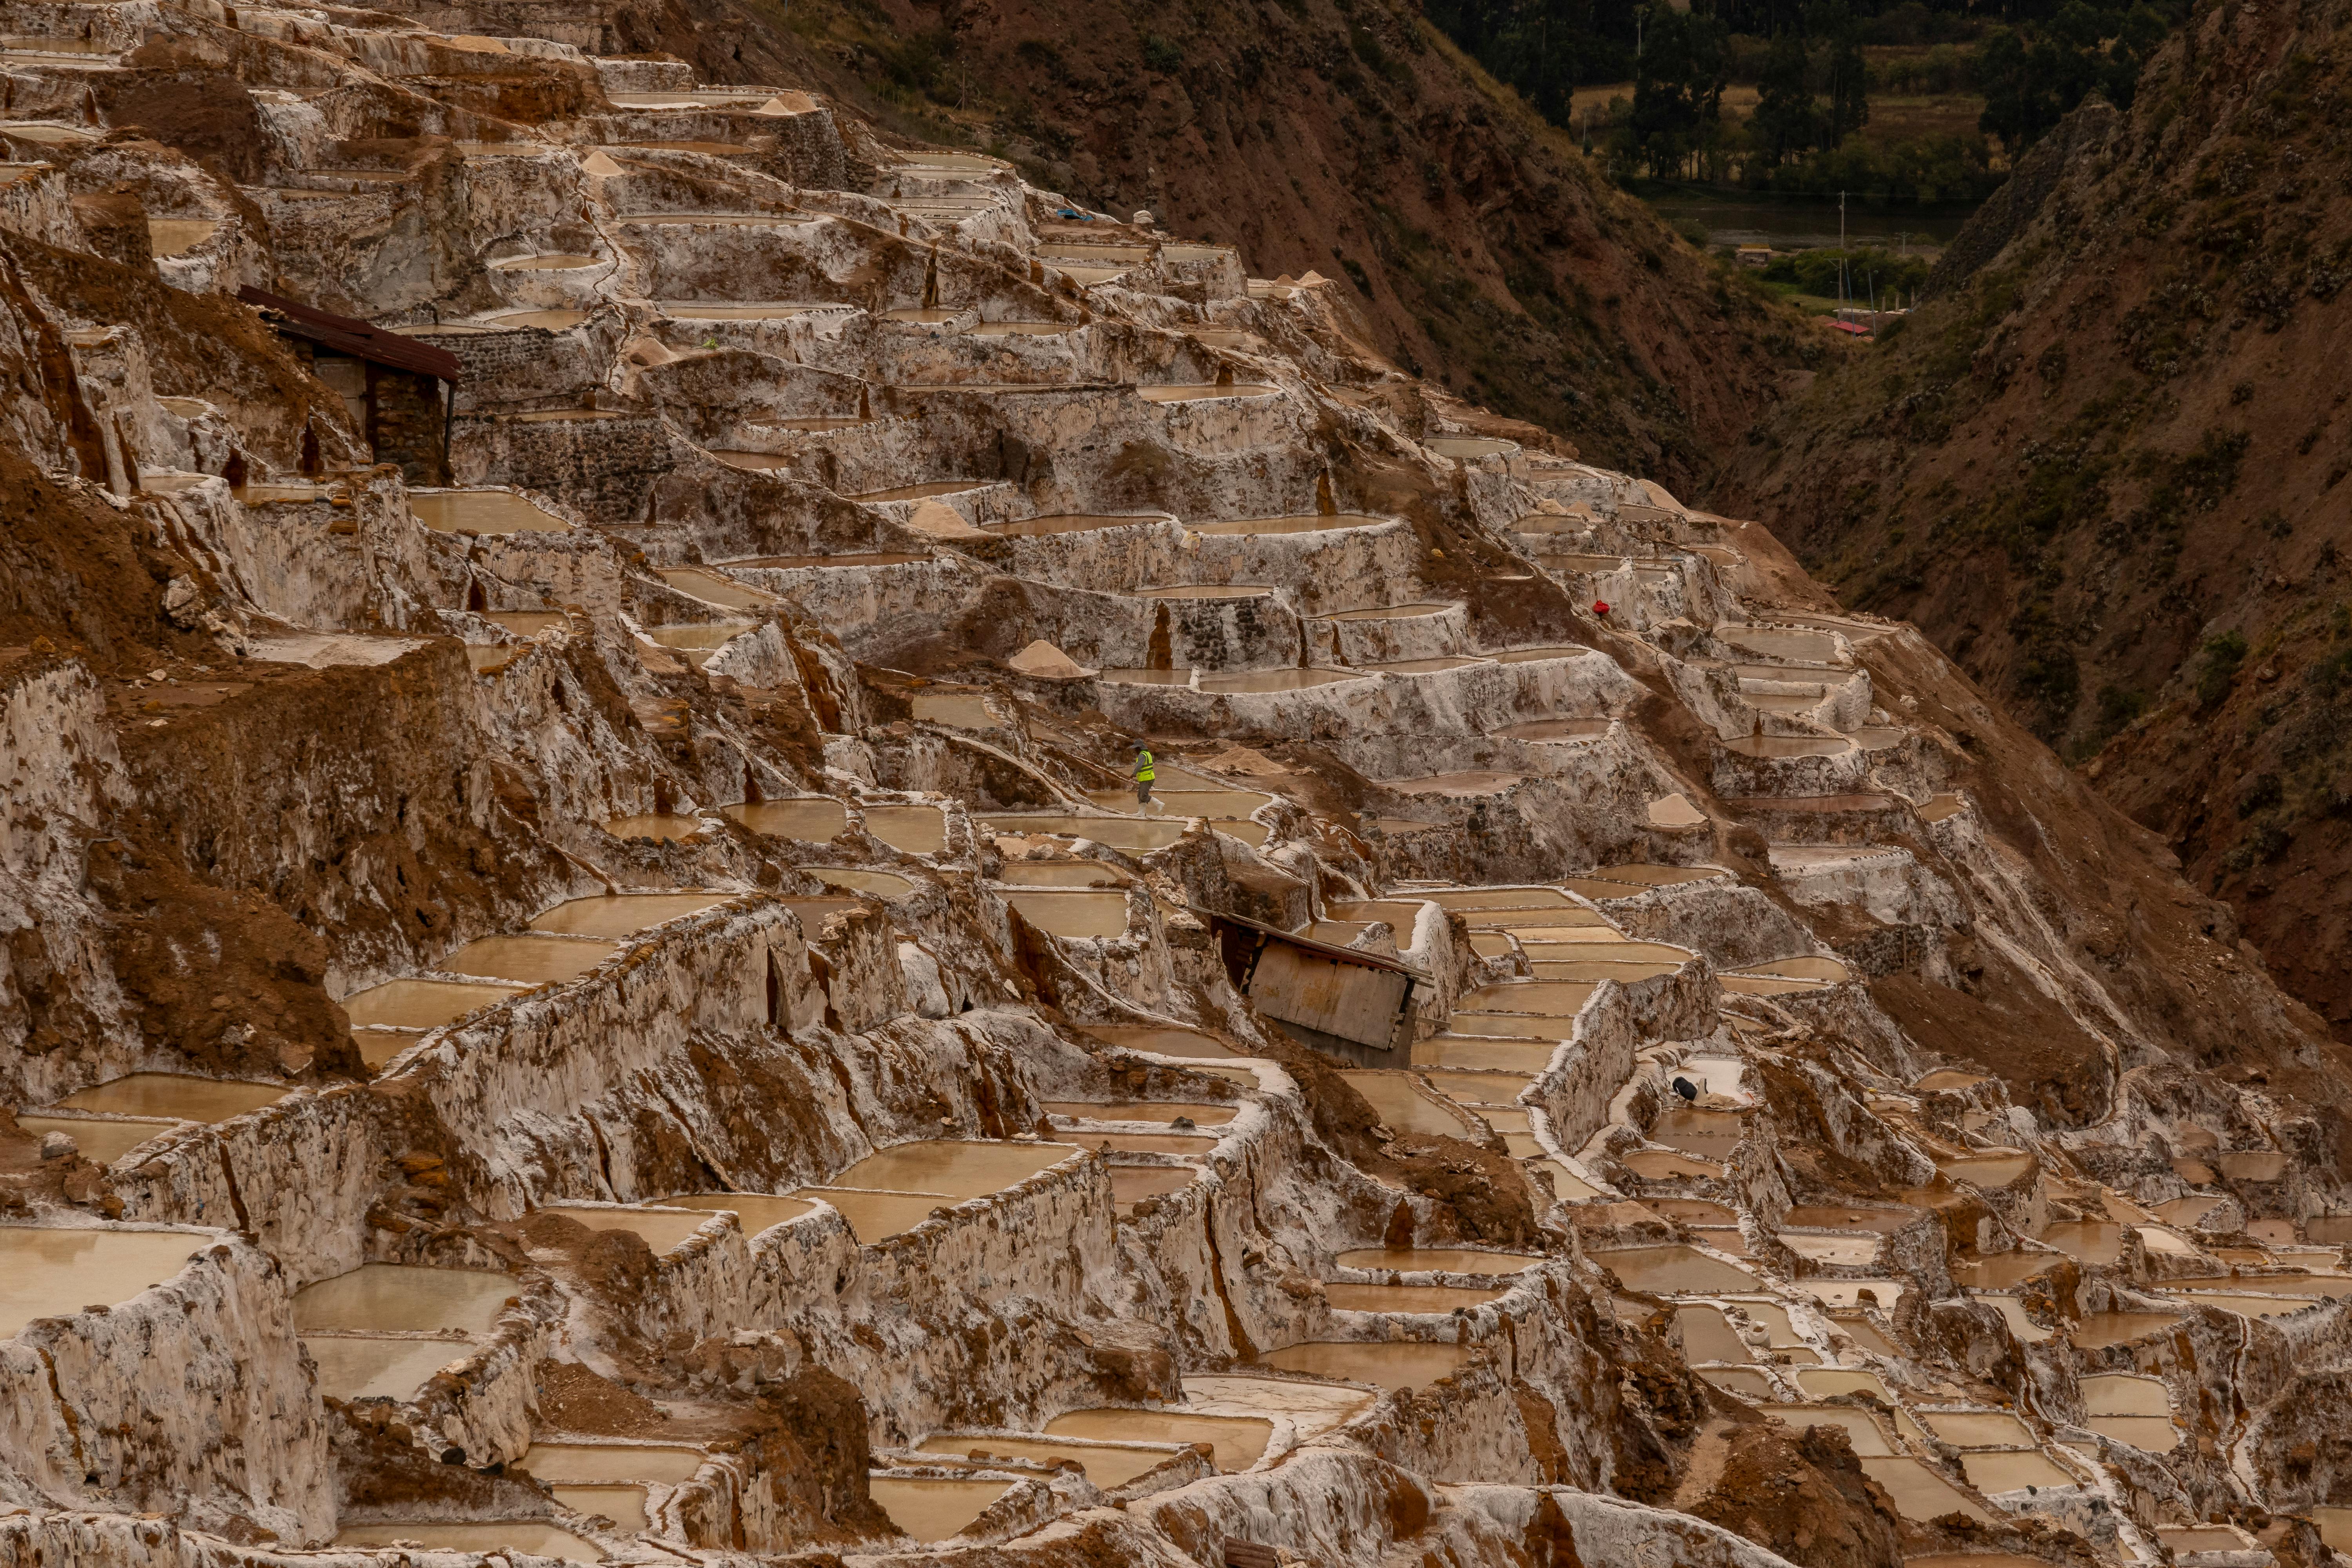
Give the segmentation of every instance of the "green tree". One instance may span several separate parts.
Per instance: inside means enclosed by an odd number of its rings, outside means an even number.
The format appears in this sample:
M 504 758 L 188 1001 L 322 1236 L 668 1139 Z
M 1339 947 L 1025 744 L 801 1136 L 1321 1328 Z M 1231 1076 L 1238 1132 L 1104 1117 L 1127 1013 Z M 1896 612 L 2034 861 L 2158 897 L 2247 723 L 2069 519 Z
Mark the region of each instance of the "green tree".
M 1862 50 L 1860 25 L 1843 0 L 1822 0 L 1808 12 L 1809 29 L 1825 43 L 1828 108 L 1824 143 L 1834 148 L 1869 121 L 1868 72 Z
M 1728 77 L 1728 43 L 1722 24 L 1710 16 L 1661 10 L 1650 18 L 1635 75 L 1635 90 L 1630 119 L 1633 142 L 1653 174 L 1680 173 L 1696 153 L 1712 143 L 1719 127 L 1721 98 Z
M 1794 30 L 1785 30 L 1772 42 L 1759 79 L 1759 101 L 1748 124 L 1751 136 L 1774 167 L 1811 150 L 1819 142 L 1819 115 L 1808 79 L 1810 61 L 1804 42 Z

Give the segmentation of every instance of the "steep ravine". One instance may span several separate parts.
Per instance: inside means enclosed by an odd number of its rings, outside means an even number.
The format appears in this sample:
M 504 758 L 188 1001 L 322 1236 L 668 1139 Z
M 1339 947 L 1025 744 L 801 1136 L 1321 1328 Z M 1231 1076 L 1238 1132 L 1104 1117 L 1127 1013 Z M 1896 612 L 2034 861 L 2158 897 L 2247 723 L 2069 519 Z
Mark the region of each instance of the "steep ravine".
M 2352 1025 L 2347 920 L 2334 893 L 2351 851 L 2343 688 L 2352 658 L 2343 551 L 2352 540 L 2343 407 L 2351 396 L 2352 143 L 2347 143 L 2343 5 L 2204 5 L 2155 61 L 2130 114 L 2092 102 L 2051 138 L 1954 248 L 1919 312 L 1877 352 L 1826 374 L 1731 449 L 1708 494 L 1718 510 L 1766 520 L 1853 608 L 1910 619 L 2136 819 L 2172 843 L 2196 886 L 2225 897 L 2279 977 L 2344 1034 Z

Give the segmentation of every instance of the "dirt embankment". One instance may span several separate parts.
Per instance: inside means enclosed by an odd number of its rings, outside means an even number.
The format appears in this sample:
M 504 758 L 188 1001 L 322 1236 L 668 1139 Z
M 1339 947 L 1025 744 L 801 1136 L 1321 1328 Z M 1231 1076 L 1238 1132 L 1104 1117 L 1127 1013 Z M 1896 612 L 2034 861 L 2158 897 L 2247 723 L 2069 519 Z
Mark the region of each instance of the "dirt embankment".
M 2340 9 L 2292 5 L 2206 9 L 2153 62 L 2129 114 L 2090 104 L 2038 159 L 2026 197 L 1990 208 L 1939 275 L 1940 292 L 1877 351 L 1823 375 L 1734 450 L 1709 499 L 1721 510 L 1764 520 L 1852 606 L 1911 619 L 2118 805 L 2174 847 L 2193 886 L 2223 898 L 2282 982 L 2352 1040 L 2352 919 L 2335 892 L 2352 862 L 2352 637 L 2344 422 L 2352 387 L 2352 163 Z

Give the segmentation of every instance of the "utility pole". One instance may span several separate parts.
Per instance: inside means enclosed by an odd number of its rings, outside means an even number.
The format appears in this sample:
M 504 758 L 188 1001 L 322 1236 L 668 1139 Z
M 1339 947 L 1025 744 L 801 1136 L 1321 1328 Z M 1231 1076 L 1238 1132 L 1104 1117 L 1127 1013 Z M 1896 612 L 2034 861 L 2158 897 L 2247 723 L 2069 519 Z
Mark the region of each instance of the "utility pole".
M 1847 193 L 1842 190 L 1840 194 L 1840 249 L 1842 253 L 1847 248 L 1846 205 Z

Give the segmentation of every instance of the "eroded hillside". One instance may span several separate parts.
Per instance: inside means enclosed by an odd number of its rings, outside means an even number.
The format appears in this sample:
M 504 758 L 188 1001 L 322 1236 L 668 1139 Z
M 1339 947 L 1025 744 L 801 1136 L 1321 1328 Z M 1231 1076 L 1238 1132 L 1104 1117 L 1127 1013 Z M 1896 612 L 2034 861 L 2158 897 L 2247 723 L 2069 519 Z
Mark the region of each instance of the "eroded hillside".
M 2342 693 L 2347 664 L 2344 410 L 2352 310 L 2340 297 L 2352 245 L 2340 6 L 2200 6 L 2194 25 L 2158 57 L 2129 116 L 2094 103 L 2070 120 L 1951 251 L 1928 301 L 1884 349 L 1822 378 L 1733 457 L 1719 496 L 1769 520 L 1850 606 L 1910 618 L 2098 784 L 2100 792 L 2174 846 L 2192 882 L 2226 899 L 2282 981 L 2344 1031 L 2352 1022 L 2340 885 L 2347 851 Z
M 1402 370 L 1364 345 L 1343 282 L 1253 278 L 1235 248 L 1085 210 L 992 158 L 891 143 L 821 90 L 711 80 L 605 17 L 542 7 L 394 13 L 65 0 L 11 13 L 0 185 L 0 689 L 6 702 L 0 994 L 0 1547 L 13 1563 L 115 1568 L 485 1568 L 557 1562 L 1515 1568 L 1600 1562 L 1718 1568 L 2326 1568 L 2352 1520 L 2340 1432 L 2352 1300 L 2344 1051 L 2235 944 L 2229 916 L 1909 626 L 1837 610 L 1762 525 L 1712 514 Z M 128 121 L 133 101 L 247 128 L 201 158 Z
M 1340 5 L 1328 0 L 1221 0 L 1192 5 L 846 5 L 814 0 L 786 11 L 717 0 L 587 6 L 566 26 L 521 21 L 545 5 L 516 6 L 512 26 L 615 51 L 670 51 L 710 79 L 814 88 L 867 112 L 887 133 L 935 132 L 1012 158 L 1045 184 L 1122 219 L 1142 207 L 1188 236 L 1239 248 L 1260 276 L 1325 275 L 1344 284 L 1346 321 L 1377 352 L 1456 392 L 1567 437 L 1596 461 L 1637 467 L 1671 483 L 1691 477 L 1776 401 L 1786 374 L 1816 361 L 1820 347 L 1795 318 L 1733 286 L 1645 207 L 1600 180 L 1569 141 L 1462 57 L 1409 5 Z M 219 142 L 224 113 L 192 92 L 178 125 L 192 153 Z M 436 26 L 440 10 L 406 7 Z

